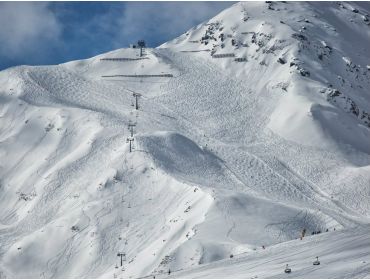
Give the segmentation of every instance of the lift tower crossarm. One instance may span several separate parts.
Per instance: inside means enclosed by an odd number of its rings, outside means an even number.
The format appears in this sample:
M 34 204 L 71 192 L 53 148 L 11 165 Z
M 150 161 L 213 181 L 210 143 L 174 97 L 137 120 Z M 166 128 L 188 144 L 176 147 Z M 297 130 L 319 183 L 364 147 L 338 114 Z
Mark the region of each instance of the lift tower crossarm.
M 118 252 L 117 256 L 120 257 L 120 263 L 122 267 L 123 265 L 123 258 L 127 255 L 125 254 L 126 253 Z

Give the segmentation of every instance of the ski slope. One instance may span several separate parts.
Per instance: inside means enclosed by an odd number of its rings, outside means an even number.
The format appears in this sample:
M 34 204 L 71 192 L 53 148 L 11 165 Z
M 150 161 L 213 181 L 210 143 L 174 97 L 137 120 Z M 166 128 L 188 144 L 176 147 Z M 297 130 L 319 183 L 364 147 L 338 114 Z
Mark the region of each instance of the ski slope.
M 329 234 L 325 233 L 314 238 L 310 237 L 303 241 L 296 240 L 277 245 L 269 248 L 263 249 L 247 254 L 237 255 L 232 258 L 205 265 L 200 266 L 196 268 L 183 271 L 178 271 L 156 276 L 158 278 L 245 278 L 253 279 L 260 278 L 304 278 L 308 279 L 321 278 L 368 278 L 370 274 L 369 260 L 370 261 L 368 250 L 370 242 L 368 234 L 370 228 L 366 228 L 355 232 L 338 232 Z M 291 274 L 283 272 L 287 263 L 291 269 Z M 320 265 L 313 265 L 317 255 L 319 255 Z
M 88 59 L 52 66 L 19 66 L 0 71 L 0 252 L 0 276 L 10 278 L 115 278 L 166 277 L 169 269 L 174 272 L 169 276 L 185 278 L 282 278 L 286 262 L 292 265 L 292 278 L 354 278 L 369 277 L 370 246 L 367 234 L 370 221 L 370 128 L 369 109 L 370 57 L 366 49 L 370 42 L 370 33 L 366 14 L 370 10 L 367 3 L 240 2 L 234 5 L 209 21 L 191 29 L 183 35 L 154 49 L 146 49 L 142 58 L 137 49 L 120 49 Z M 311 263 L 316 255 L 322 260 L 322 266 L 315 268 Z M 140 93 L 137 111 L 133 93 Z M 122 267 L 117 253 L 125 254 Z M 128 139 L 132 139 L 133 151 L 129 151 Z M 302 229 L 306 229 L 306 236 L 300 241 Z M 135 124 L 132 138 L 129 124 Z M 326 232 L 318 235 L 310 235 L 315 231 Z

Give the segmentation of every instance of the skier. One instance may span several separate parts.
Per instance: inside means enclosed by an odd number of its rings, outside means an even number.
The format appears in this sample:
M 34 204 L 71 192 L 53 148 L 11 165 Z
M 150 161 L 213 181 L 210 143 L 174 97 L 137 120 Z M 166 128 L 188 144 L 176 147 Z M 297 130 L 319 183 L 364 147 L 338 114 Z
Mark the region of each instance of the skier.
M 302 231 L 300 239 L 302 240 L 305 235 L 306 231 L 305 227 Z

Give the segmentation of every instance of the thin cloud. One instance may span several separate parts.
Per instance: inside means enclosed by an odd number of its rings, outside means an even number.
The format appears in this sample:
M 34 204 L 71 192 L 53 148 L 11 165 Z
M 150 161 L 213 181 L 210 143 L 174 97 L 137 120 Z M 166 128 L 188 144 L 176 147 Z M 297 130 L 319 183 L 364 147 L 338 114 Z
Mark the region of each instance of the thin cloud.
M 118 22 L 121 31 L 120 36 L 116 38 L 118 42 L 129 39 L 136 40 L 142 38 L 149 38 L 156 43 L 162 43 L 181 34 L 195 25 L 214 16 L 219 12 L 233 4 L 229 2 L 131 2 L 126 4 L 121 17 Z
M 42 2 L 1 2 L 0 5 L 0 56 L 10 58 L 16 59 L 25 55 L 42 55 L 41 50 L 45 49 L 51 45 L 55 44 L 59 40 L 61 32 L 61 26 L 54 15 L 49 8 L 48 3 Z
M 145 39 L 149 47 L 155 47 L 180 35 L 192 27 L 214 16 L 224 9 L 232 5 L 232 2 L 0 2 L 0 69 L 19 64 L 56 64 L 71 60 L 85 58 L 114 49 L 126 47 L 140 39 Z

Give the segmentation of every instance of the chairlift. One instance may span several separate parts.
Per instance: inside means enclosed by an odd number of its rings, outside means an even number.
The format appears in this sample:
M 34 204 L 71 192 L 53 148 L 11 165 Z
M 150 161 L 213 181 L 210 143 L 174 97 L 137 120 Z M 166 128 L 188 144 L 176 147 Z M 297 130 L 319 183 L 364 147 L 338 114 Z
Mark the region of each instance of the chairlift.
M 285 270 L 283 271 L 286 273 L 291 273 L 291 267 L 290 269 L 287 263 Z
M 320 265 L 320 260 L 319 262 L 318 257 L 316 257 L 316 259 L 313 263 L 313 265 Z

